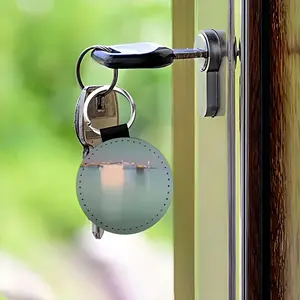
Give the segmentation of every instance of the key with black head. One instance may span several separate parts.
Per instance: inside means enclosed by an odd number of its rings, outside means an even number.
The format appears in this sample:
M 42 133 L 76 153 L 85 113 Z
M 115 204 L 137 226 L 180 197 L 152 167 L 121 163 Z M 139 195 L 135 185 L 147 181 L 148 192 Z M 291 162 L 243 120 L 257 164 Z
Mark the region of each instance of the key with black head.
M 110 46 L 106 47 L 111 51 L 109 52 L 97 49 L 92 51 L 91 56 L 96 62 L 112 69 L 134 69 L 157 68 L 165 67 L 171 65 L 175 59 L 206 58 L 208 55 L 208 51 L 201 49 L 173 49 L 153 43 L 134 43 L 130 44 L 125 44 Z

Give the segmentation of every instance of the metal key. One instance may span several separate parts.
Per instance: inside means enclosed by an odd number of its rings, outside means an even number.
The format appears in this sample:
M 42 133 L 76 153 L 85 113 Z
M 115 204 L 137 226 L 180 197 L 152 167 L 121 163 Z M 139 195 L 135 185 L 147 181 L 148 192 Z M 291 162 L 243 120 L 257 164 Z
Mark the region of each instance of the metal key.
M 103 97 L 95 97 L 91 103 L 88 108 L 90 117 L 92 122 L 93 126 L 97 128 L 104 128 L 117 125 L 119 124 L 119 118 L 117 98 L 116 94 L 114 91 Z M 74 125 L 76 134 L 79 141 L 83 147 L 83 158 L 89 153 L 89 148 L 96 146 L 102 142 L 101 137 L 96 135 L 87 125 L 84 121 L 83 114 L 83 106 L 87 97 L 96 89 L 101 86 L 85 86 L 82 90 L 76 104 L 74 119 Z M 92 223 L 92 233 L 96 239 L 101 239 L 104 233 L 104 230 Z
M 117 96 L 115 92 L 110 92 L 107 96 L 103 97 L 96 97 L 89 107 L 88 113 L 91 119 L 93 127 L 100 129 L 117 125 L 119 124 L 119 116 L 118 109 Z M 95 146 L 101 143 L 102 141 L 100 136 L 96 134 L 89 128 L 85 122 L 83 122 L 84 134 L 85 139 L 90 145 Z M 90 88 L 87 94 L 87 97 L 94 89 Z
M 91 119 L 92 125 L 97 128 L 104 128 L 114 126 L 119 124 L 119 119 L 118 106 L 116 92 L 112 92 L 104 97 L 96 97 L 93 101 L 89 106 L 89 110 L 88 112 Z M 74 125 L 76 134 L 78 139 L 87 152 L 89 146 L 95 146 L 101 143 L 101 137 L 97 135 L 88 127 L 83 118 L 82 111 L 85 100 L 93 91 L 100 86 L 87 86 L 83 88 L 81 93 L 77 101 L 75 111 Z
M 111 51 L 109 52 L 102 50 L 96 49 L 92 51 L 91 56 L 95 61 L 109 68 L 116 69 L 130 69 L 153 68 L 160 68 L 165 67 L 173 63 L 175 59 L 208 58 L 208 49 L 193 48 L 181 49 L 173 49 L 153 43 L 133 43 L 131 44 L 127 44 L 117 45 L 106 47 Z

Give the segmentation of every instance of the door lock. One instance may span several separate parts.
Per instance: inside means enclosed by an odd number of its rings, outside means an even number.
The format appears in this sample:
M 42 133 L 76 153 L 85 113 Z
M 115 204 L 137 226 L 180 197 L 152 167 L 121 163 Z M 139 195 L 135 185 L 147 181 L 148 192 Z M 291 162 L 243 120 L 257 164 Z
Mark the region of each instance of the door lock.
M 195 40 L 195 48 L 200 48 L 207 52 L 207 58 L 202 58 L 196 61 L 196 90 L 200 113 L 204 117 L 215 117 L 219 111 L 222 100 L 224 98 L 224 81 L 226 78 L 225 69 L 222 65 L 223 59 L 226 55 L 226 51 L 225 32 L 212 30 L 202 30 L 197 36 Z M 205 73 L 200 75 L 199 71 Z

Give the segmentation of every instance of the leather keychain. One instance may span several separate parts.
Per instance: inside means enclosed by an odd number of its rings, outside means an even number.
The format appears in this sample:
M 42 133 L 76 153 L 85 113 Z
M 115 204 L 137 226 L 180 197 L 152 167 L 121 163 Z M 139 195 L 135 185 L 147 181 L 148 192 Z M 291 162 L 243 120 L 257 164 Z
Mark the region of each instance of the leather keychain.
M 132 234 L 146 230 L 158 222 L 166 213 L 170 205 L 173 192 L 173 181 L 171 171 L 167 161 L 159 150 L 149 143 L 138 138 L 130 137 L 129 130 L 135 119 L 135 105 L 129 93 L 122 89 L 115 88 L 116 92 L 125 96 L 131 105 L 131 115 L 129 123 L 105 128 L 99 130 L 92 125 L 88 113 L 89 104 L 98 93 L 102 93 L 109 87 L 103 86 L 91 93 L 87 98 L 83 107 L 83 115 L 86 123 L 92 131 L 101 136 L 102 143 L 90 149 L 89 153 L 84 157 L 77 174 L 77 196 L 82 209 L 90 221 L 107 231 L 119 234 Z

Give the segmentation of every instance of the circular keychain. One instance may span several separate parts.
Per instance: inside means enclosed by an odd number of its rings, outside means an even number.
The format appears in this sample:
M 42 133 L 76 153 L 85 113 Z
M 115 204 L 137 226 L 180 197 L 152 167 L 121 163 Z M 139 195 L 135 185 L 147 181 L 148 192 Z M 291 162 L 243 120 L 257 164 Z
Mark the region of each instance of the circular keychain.
M 93 128 L 88 113 L 88 106 L 93 98 L 107 90 L 109 86 L 102 86 L 88 96 L 83 107 L 83 113 L 84 119 L 90 129 L 101 136 L 103 142 L 90 150 L 89 154 L 84 157 L 77 175 L 77 196 L 82 209 L 90 221 L 109 232 L 120 234 L 132 234 L 146 230 L 158 222 L 165 214 L 169 208 L 173 192 L 173 182 L 171 170 L 166 160 L 159 150 L 149 143 L 140 139 L 129 136 L 129 130 L 135 119 L 135 105 L 133 99 L 127 91 L 115 87 L 114 90 L 125 97 L 130 104 L 131 114 L 128 123 L 101 129 Z

